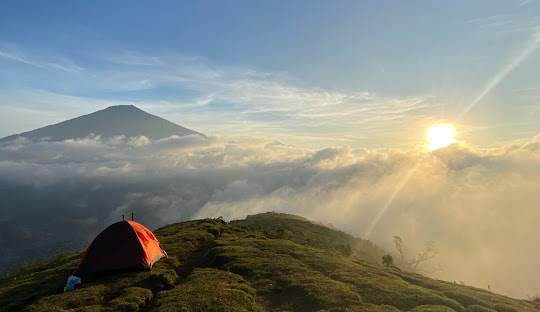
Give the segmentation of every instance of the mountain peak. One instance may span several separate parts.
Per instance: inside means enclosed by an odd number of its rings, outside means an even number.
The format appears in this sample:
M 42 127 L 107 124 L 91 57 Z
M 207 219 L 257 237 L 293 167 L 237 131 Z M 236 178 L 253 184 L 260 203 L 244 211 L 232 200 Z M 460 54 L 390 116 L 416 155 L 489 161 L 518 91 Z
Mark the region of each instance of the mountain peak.
M 127 137 L 145 136 L 151 139 L 159 139 L 175 135 L 179 136 L 192 135 L 202 135 L 202 134 L 173 123 L 162 118 L 148 113 L 140 109 L 133 105 L 116 105 L 85 115 L 56 124 L 26 132 L 9 136 L 2 139 L 0 141 L 7 141 L 15 139 L 19 137 L 25 137 L 31 140 L 42 139 L 47 139 L 51 141 L 58 141 L 85 137 L 91 134 L 99 135 L 103 137 L 111 137 L 123 135 Z
M 144 112 L 144 111 L 135 106 L 136 105 L 116 105 L 110 106 L 102 110 L 105 111 L 137 111 Z

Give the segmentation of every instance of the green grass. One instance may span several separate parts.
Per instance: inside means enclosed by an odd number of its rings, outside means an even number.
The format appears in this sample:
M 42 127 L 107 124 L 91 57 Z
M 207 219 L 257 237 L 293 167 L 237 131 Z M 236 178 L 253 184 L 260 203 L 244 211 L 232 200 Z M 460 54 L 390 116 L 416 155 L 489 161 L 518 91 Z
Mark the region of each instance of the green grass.
M 245 312 L 256 311 L 257 307 L 255 303 L 255 290 L 239 275 L 211 268 L 196 268 L 188 277 L 185 281 L 172 290 L 164 291 L 160 292 L 157 297 L 157 301 L 156 310 L 162 312 L 184 311 L 189 312 L 234 311 Z
M 370 241 L 356 238 L 344 232 L 331 229 L 319 223 L 315 223 L 301 217 L 285 214 L 271 213 L 269 212 L 256 215 L 250 215 L 244 220 L 231 221 L 231 224 L 264 236 L 268 238 L 289 240 L 301 245 L 312 247 L 344 255 L 349 256 L 346 250 L 350 248 L 350 254 L 353 258 L 362 259 L 367 261 L 378 262 L 386 252 L 381 248 L 371 243 Z
M 67 293 L 56 293 L 76 267 L 81 254 L 60 255 L 48 261 L 13 272 L 0 280 L 0 311 L 224 311 L 325 311 L 329 312 L 350 311 L 416 311 L 434 312 L 461 311 L 474 312 L 539 311 L 538 303 L 513 299 L 476 288 L 432 279 L 378 264 L 385 251 L 371 243 L 309 221 L 300 217 L 283 214 L 265 213 L 229 223 L 212 219 L 197 220 L 168 225 L 154 232 L 170 256 L 156 263 L 151 271 L 127 272 L 104 275 L 85 282 L 83 288 Z

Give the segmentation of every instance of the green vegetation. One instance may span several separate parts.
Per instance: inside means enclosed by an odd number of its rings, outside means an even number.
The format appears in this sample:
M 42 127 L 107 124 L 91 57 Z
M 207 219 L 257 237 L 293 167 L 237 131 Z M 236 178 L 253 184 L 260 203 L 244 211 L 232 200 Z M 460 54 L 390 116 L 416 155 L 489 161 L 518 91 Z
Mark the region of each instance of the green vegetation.
M 435 312 L 460 311 L 537 311 L 540 307 L 536 302 L 508 298 L 482 289 L 431 279 L 390 266 L 383 265 L 379 260 L 387 253 L 371 243 L 296 216 L 272 213 L 266 213 L 227 223 L 219 219 L 196 220 L 169 225 L 154 232 L 169 254 L 168 258 L 158 261 L 151 271 L 127 272 L 98 276 L 84 283 L 83 288 L 67 293 L 59 292 L 80 258 L 80 254 L 61 255 L 48 262 L 15 272 L 0 280 L 0 311 L 202 311 L 415 311 Z
M 393 266 L 393 257 L 389 254 L 384 254 L 386 255 L 382 256 L 382 263 L 387 267 L 391 266 L 392 264 Z
M 159 293 L 157 303 L 157 310 L 162 312 L 175 311 L 256 311 L 257 307 L 255 303 L 255 291 L 241 276 L 228 272 L 211 268 L 197 268 L 177 287 L 169 291 Z M 191 305 L 196 301 L 197 305 Z

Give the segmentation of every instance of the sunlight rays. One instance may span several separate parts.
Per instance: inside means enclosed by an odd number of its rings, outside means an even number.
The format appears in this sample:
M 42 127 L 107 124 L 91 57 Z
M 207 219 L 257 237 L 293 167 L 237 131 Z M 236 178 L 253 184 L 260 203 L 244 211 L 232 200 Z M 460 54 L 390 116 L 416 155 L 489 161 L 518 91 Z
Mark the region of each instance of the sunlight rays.
M 517 55 L 516 57 L 512 59 L 491 79 L 488 82 L 479 95 L 468 105 L 465 108 L 454 120 L 459 120 L 462 118 L 472 109 L 511 72 L 521 64 L 536 51 L 540 42 L 540 29 L 538 29 L 532 34 L 531 39 Z M 425 157 L 424 155 L 408 173 L 403 176 L 391 195 L 385 203 L 380 209 L 368 227 L 364 234 L 363 238 L 368 239 L 377 225 L 392 203 L 395 198 L 410 179 Z M 436 147 L 432 141 L 431 144 L 428 148 L 428 152 L 458 141 L 452 139 L 451 136 L 446 139 L 452 141 L 447 144 L 439 144 Z
M 462 118 L 475 106 L 494 88 L 511 72 L 528 58 L 532 54 L 536 51 L 540 42 L 540 30 L 536 30 L 532 35 L 530 40 L 525 46 L 523 50 L 518 53 L 516 57 L 510 60 L 486 85 L 481 93 L 457 116 L 455 120 L 458 120 Z
M 421 158 L 411 170 L 406 173 L 400 180 L 392 194 L 381 209 L 377 213 L 362 237 L 364 239 L 368 239 L 377 225 L 379 221 L 392 203 L 394 199 L 404 186 L 410 179 L 414 173 L 415 173 L 424 157 Z

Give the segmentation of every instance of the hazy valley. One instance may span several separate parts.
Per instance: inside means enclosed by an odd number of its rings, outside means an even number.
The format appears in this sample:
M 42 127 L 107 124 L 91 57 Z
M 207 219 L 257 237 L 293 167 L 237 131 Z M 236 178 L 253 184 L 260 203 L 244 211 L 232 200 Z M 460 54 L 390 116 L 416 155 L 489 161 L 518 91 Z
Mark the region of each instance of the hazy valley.
M 539 137 L 486 152 L 480 152 L 459 143 L 427 154 L 421 150 L 375 152 L 366 150 L 354 150 L 346 146 L 311 151 L 259 137 L 208 137 L 191 132 L 154 139 L 148 139 L 143 131 L 134 137 L 123 136 L 120 125 L 111 136 L 88 135 L 84 137 L 56 141 L 37 135 L 31 139 L 17 137 L 0 142 L 0 181 L 2 196 L 1 235 L 3 250 L 1 262 L 4 272 L 21 262 L 45 258 L 60 252 L 81 250 L 103 228 L 120 219 L 123 213 L 134 211 L 136 219 L 152 230 L 171 223 L 198 218 L 223 216 L 228 221 L 250 214 L 271 211 L 292 213 L 328 223 L 355 235 L 372 241 L 397 256 L 392 236 L 403 237 L 405 257 L 412 259 L 425 248 L 425 242 L 435 241 L 439 254 L 418 267 L 434 277 L 468 284 L 521 298 L 534 295 L 538 287 L 534 275 L 537 252 L 532 247 L 534 234 L 527 225 L 535 220 L 534 202 L 538 202 L 538 154 Z M 513 210 L 511 224 L 501 215 L 521 201 L 519 210 Z M 131 107 L 125 107 L 125 114 L 136 113 L 155 121 L 154 117 Z M 531 257 L 515 258 L 516 254 L 528 249 Z M 76 129 L 78 118 L 65 124 Z M 411 178 L 403 183 L 403 176 Z M 65 133 L 76 133 L 69 128 Z M 99 114 L 111 112 L 109 108 Z M 516 176 L 516 168 L 522 171 Z

